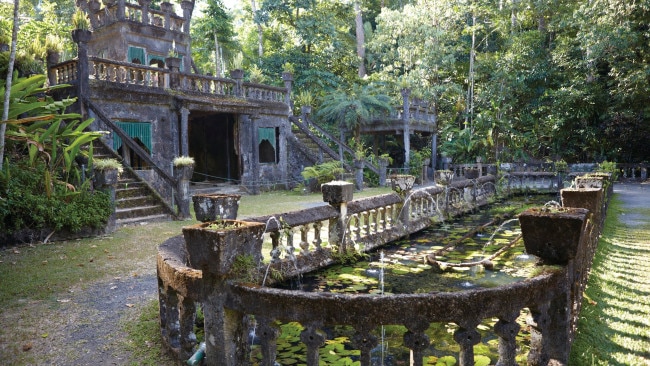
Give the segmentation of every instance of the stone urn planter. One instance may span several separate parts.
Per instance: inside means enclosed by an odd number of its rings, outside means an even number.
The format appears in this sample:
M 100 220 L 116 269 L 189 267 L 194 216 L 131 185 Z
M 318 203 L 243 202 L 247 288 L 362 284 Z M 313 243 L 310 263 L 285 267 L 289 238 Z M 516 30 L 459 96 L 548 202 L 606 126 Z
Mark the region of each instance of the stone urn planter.
M 71 34 L 72 38 L 75 43 L 88 43 L 90 40 L 92 36 L 92 32 L 90 30 L 84 29 L 75 29 L 70 32 L 72 33 Z
M 177 71 L 179 70 L 181 65 L 182 59 L 179 57 L 170 56 L 165 58 L 165 63 L 170 70 Z
M 241 69 L 232 69 L 234 70 L 230 70 L 230 77 L 233 79 L 243 79 L 244 75 L 244 71 Z
M 576 256 L 586 224 L 589 210 L 583 208 L 561 207 L 545 208 L 532 208 L 520 213 L 519 218 L 524 242 L 527 253 L 540 257 L 545 264 L 565 264 Z
M 447 186 L 452 182 L 454 176 L 454 172 L 449 170 L 439 170 L 435 172 L 435 181 L 438 185 Z
M 412 189 L 415 182 L 415 176 L 411 175 L 392 175 L 389 177 L 391 180 L 391 184 L 392 190 L 401 195 L 404 195 Z
M 95 185 L 99 187 L 109 186 L 117 184 L 119 172 L 118 169 L 105 169 L 101 170 L 95 170 Z
M 261 253 L 263 237 L 266 227 L 264 223 L 249 222 L 236 220 L 218 220 L 185 227 L 182 229 L 185 241 L 185 245 L 188 256 L 189 265 L 193 268 L 202 270 L 218 276 L 227 276 L 231 274 L 232 268 L 238 256 L 245 255 L 252 255 L 254 263 L 259 263 L 262 257 Z
M 232 220 L 236 219 L 241 195 L 233 194 L 195 194 L 192 197 L 196 219 L 203 222 L 213 221 L 219 219 L 228 219 Z

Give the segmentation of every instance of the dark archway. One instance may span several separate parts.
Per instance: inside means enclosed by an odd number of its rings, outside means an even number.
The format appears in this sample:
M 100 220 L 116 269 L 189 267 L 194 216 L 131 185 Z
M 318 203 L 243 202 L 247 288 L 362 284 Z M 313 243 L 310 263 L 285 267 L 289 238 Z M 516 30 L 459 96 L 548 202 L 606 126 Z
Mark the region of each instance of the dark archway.
M 189 149 L 189 155 L 195 159 L 195 167 L 192 181 L 239 182 L 240 177 L 239 160 L 239 147 L 236 139 L 237 133 L 237 125 L 233 114 L 201 114 L 191 111 L 188 127 Z

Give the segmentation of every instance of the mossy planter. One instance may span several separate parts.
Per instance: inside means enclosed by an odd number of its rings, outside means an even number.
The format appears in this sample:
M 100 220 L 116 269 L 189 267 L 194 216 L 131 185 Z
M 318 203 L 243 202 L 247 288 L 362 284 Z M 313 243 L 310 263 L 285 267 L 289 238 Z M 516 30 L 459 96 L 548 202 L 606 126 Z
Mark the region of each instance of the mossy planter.
M 392 190 L 397 193 L 402 195 L 410 191 L 415 183 L 415 176 L 411 175 L 391 175 L 390 177 Z
M 203 222 L 213 221 L 219 219 L 217 218 L 234 220 L 237 216 L 241 195 L 231 194 L 195 194 L 192 197 L 196 219 Z
M 531 208 L 521 213 L 519 217 L 526 253 L 540 257 L 545 264 L 565 264 L 576 256 L 586 224 L 589 210 L 582 208 L 563 207 L 559 208 Z
M 86 29 L 75 29 L 71 31 L 71 34 L 72 38 L 75 43 L 88 43 L 90 40 L 92 36 L 92 32 Z
M 95 170 L 95 186 L 101 187 L 113 185 L 117 184 L 119 172 L 118 169 L 105 169 L 101 170 Z
M 439 185 L 444 186 L 448 186 L 453 180 L 454 174 L 455 173 L 449 170 L 439 170 L 435 172 L 435 182 Z
M 185 227 L 182 229 L 185 240 L 185 246 L 188 256 L 189 265 L 193 268 L 202 270 L 218 276 L 228 277 L 236 258 L 241 255 L 252 255 L 254 263 L 259 263 L 262 257 L 261 253 L 265 224 L 261 223 L 232 220 L 222 220 L 213 222 L 208 222 Z M 208 228 L 215 223 L 219 228 Z

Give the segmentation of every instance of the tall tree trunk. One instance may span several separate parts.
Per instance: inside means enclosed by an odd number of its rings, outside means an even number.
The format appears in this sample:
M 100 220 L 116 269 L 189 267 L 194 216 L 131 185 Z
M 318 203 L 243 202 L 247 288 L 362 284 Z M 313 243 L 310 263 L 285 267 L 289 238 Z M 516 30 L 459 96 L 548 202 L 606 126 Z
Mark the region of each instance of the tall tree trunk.
M 474 67 L 476 43 L 475 29 L 476 23 L 476 16 L 477 15 L 473 14 L 472 19 L 472 42 L 471 46 L 469 64 L 468 87 L 467 93 L 466 112 L 466 116 L 465 120 L 467 125 L 470 129 L 470 133 L 473 133 L 473 125 L 474 99 Z
M 5 144 L 6 122 L 8 119 L 9 106 L 14 66 L 16 54 L 17 35 L 19 23 L 18 15 L 19 11 L 19 0 L 14 0 L 13 25 L 11 47 L 6 79 L 5 92 L 3 106 L 2 123 L 0 123 L 0 172 L 3 168 Z
M 254 19 L 254 23 L 257 25 L 258 37 L 258 55 L 260 58 L 263 57 L 264 52 L 263 51 L 263 31 L 261 23 L 257 20 L 257 9 L 255 0 L 251 0 L 251 7 L 253 14 Z
M 363 23 L 363 19 L 359 1 L 355 1 L 354 6 L 355 12 L 356 34 L 357 50 L 357 54 L 359 61 L 358 77 L 362 78 L 366 75 L 365 60 L 365 37 Z
M 220 59 L 219 45 L 217 33 L 215 32 L 214 36 L 215 48 L 215 52 L 214 56 L 215 60 L 215 75 L 216 77 L 220 77 L 222 76 L 221 71 L 222 68 L 220 62 L 219 57 Z

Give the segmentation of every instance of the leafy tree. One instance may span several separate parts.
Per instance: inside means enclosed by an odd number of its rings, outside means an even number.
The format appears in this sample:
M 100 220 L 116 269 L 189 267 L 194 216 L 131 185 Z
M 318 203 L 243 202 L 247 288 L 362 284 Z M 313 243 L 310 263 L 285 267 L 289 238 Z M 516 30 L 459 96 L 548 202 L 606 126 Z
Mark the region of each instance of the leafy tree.
M 222 76 L 225 69 L 223 62 L 224 59 L 228 59 L 239 52 L 238 45 L 234 39 L 234 30 L 232 17 L 227 13 L 221 0 L 208 0 L 206 9 L 201 17 L 194 20 L 191 26 L 191 31 L 193 42 L 193 58 L 198 67 L 203 71 L 214 70 L 214 74 L 218 76 Z

